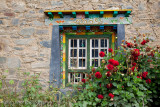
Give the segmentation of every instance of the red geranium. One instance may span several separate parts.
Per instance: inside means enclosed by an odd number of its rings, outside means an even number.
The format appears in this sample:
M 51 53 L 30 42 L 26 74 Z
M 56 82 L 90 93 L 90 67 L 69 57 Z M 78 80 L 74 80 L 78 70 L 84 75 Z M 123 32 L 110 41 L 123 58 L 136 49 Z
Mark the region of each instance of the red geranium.
M 115 59 L 110 59 L 107 61 L 111 64 L 113 64 L 114 60 Z
M 145 45 L 147 43 L 146 40 L 143 40 L 141 43 L 141 45 Z
M 110 77 L 111 76 L 111 72 L 109 70 L 107 73 L 107 77 Z
M 143 79 L 144 77 L 145 79 L 148 74 L 148 72 L 143 72 L 142 75 Z
M 146 83 L 151 83 L 151 81 L 152 80 L 148 79 L 147 78 Z
M 107 50 L 111 53 L 114 51 L 112 50 L 114 49 L 110 48 Z
M 82 82 L 85 83 L 87 81 L 84 79 L 82 79 Z
M 100 57 L 104 57 L 105 55 L 106 54 L 102 51 L 99 53 Z
M 100 99 L 103 99 L 103 95 L 99 94 L 97 97 Z
M 111 93 L 109 93 L 109 97 L 112 98 L 114 98 L 114 95 Z
M 118 66 L 119 64 L 119 62 L 115 60 L 114 59 L 113 64 L 114 66 Z
M 114 68 L 112 64 L 108 64 L 107 67 L 109 70 L 113 70 L 113 68 Z
M 112 83 L 108 83 L 110 84 L 107 84 L 107 88 L 110 89 L 113 87 Z
M 136 66 L 138 64 L 134 62 L 134 63 L 131 64 L 134 66 Z
M 96 72 L 95 75 L 96 78 L 101 78 L 102 76 L 103 75 L 99 72 Z

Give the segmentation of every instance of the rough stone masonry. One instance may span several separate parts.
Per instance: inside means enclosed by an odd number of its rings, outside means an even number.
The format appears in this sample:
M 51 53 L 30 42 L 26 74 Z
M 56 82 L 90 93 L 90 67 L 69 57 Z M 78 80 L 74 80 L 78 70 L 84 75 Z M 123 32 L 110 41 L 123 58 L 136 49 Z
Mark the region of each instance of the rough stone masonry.
M 41 77 L 40 79 L 44 86 L 44 87 L 48 87 L 49 75 L 49 69 L 51 49 L 50 43 L 52 34 L 52 26 L 45 26 L 44 22 L 45 16 L 43 12 L 48 9 L 57 10 L 91 10 L 114 9 L 133 9 L 131 16 L 133 20 L 133 24 L 125 25 L 126 39 L 135 36 L 139 33 L 148 33 L 150 38 L 154 41 L 153 45 L 160 44 L 160 0 L 46 0 L 0 0 L 0 44 L 3 44 L 3 48 L 0 52 L 0 68 L 1 72 L 6 69 L 9 69 L 8 79 L 17 79 L 17 74 L 18 72 L 22 73 L 27 71 L 31 73 L 31 74 L 36 73 L 41 73 Z M 20 87 L 23 79 L 23 75 L 18 81 L 18 87 Z

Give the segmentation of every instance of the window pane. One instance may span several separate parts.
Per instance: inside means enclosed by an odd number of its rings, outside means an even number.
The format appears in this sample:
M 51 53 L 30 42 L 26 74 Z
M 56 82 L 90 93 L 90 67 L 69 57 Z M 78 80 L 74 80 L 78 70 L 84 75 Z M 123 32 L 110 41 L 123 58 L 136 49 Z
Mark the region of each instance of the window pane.
M 77 59 L 71 59 L 70 62 L 70 67 L 77 67 Z
M 77 40 L 74 40 L 74 47 L 77 47 Z
M 98 47 L 98 39 L 92 39 L 92 47 Z
M 107 39 L 105 39 L 105 47 L 107 47 Z
M 79 47 L 86 47 L 86 41 L 82 39 L 80 39 L 79 42 Z
M 71 47 L 73 47 L 73 39 L 71 39 Z
M 77 57 L 77 49 L 71 49 L 70 53 L 71 51 L 70 55 L 71 53 L 71 57 Z
M 101 39 L 101 47 L 104 47 L 104 39 Z
M 98 39 L 95 39 L 95 47 L 98 47 Z
M 98 57 L 98 49 L 92 49 L 92 57 Z
M 79 67 L 86 67 L 85 66 L 85 59 L 79 59 Z M 82 66 L 82 65 L 83 65 L 84 66 Z
M 87 50 L 83 49 L 83 55 L 82 53 L 82 49 L 79 49 L 79 57 L 85 57 L 85 51 Z
M 98 59 L 93 59 L 92 62 L 92 67 L 94 64 L 94 67 L 98 67 Z
M 105 52 L 106 53 L 107 53 L 107 49 L 101 49 L 101 51 Z

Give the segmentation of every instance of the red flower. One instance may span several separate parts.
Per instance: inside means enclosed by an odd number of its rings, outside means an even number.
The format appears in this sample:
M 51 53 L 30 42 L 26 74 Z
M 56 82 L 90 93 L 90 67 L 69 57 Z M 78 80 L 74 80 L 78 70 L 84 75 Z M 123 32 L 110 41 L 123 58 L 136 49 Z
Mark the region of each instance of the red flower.
M 110 59 L 107 61 L 111 64 L 113 64 L 114 60 L 115 59 Z
M 109 70 L 107 73 L 107 77 L 110 77 L 111 76 L 111 72 Z
M 103 99 L 103 95 L 99 94 L 97 97 L 100 99 Z
M 102 51 L 99 53 L 100 57 L 104 57 L 105 55 L 106 54 Z
M 131 64 L 134 66 L 136 66 L 138 64 L 134 62 L 134 63 Z
M 115 60 L 114 59 L 113 64 L 114 66 L 118 66 L 119 64 L 119 62 Z
M 131 48 L 133 45 L 132 43 L 127 43 L 127 47 Z
M 135 70 L 135 67 L 134 65 L 131 69 L 134 73 Z M 137 70 L 137 67 L 136 68 Z
M 109 93 L 109 97 L 112 98 L 114 98 L 114 95 L 111 93 Z
M 151 83 L 151 81 L 152 80 L 148 79 L 147 78 L 146 83 L 150 84 L 148 83 Z
M 112 50 L 114 49 L 110 48 L 107 50 L 111 53 L 114 51 Z
M 112 64 L 108 64 L 107 67 L 109 70 L 113 70 L 113 68 L 114 68 Z
M 101 84 L 98 85 L 101 87 Z
M 134 60 L 138 60 L 138 57 L 134 57 Z
M 145 45 L 147 43 L 146 40 L 143 40 L 141 43 L 141 45 Z
M 140 76 L 138 76 L 136 77 L 142 79 L 142 77 Z
M 144 77 L 145 79 L 148 74 L 148 72 L 143 72 L 142 75 L 143 79 Z
M 96 72 L 95 75 L 96 78 L 101 78 L 102 76 L 100 72 Z
M 132 53 L 134 60 L 138 60 L 138 56 L 140 56 L 140 54 L 139 49 L 134 49 Z
M 82 82 L 85 83 L 87 81 L 84 79 L 82 79 Z
M 107 84 L 107 88 L 110 89 L 113 87 L 112 83 L 108 83 L 110 84 Z

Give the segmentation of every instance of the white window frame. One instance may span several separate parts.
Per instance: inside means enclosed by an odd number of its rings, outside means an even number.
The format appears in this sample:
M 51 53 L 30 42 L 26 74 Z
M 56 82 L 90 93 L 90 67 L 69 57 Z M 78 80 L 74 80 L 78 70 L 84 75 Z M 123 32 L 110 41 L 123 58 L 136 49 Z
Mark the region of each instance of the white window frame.
M 76 70 L 81 69 L 85 70 L 83 69 L 87 69 L 87 38 L 76 38 L 77 42 L 77 47 L 71 47 L 71 40 L 76 40 L 74 39 L 69 39 L 69 43 L 68 48 L 69 49 L 68 52 L 69 52 L 68 59 L 69 59 L 68 62 L 68 69 L 75 69 Z M 71 65 L 71 59 L 77 59 L 77 67 L 73 67 L 69 66 Z M 71 53 L 70 55 L 71 52 L 71 49 L 77 49 L 77 57 L 71 57 Z M 79 51 L 81 48 L 82 50 L 85 49 L 86 50 L 85 53 L 85 57 L 79 57 Z M 83 67 L 83 63 L 82 62 L 82 67 L 79 67 L 79 59 L 85 59 L 85 67 Z M 79 47 L 79 40 L 85 40 L 85 47 Z M 82 54 L 83 56 L 83 51 Z
M 83 78 L 83 74 L 85 73 L 81 72 L 69 72 L 68 75 L 68 83 L 75 84 L 77 84 L 81 82 Z M 80 73 L 80 77 L 76 77 L 76 75 L 75 77 L 76 73 Z M 77 79 L 80 79 L 79 82 L 74 81 Z M 73 81 L 70 80 L 73 78 Z M 72 73 L 72 78 L 71 76 Z M 86 73 L 85 76 L 86 78 Z
M 92 66 L 92 60 L 98 59 L 98 67 L 99 67 L 101 63 L 100 60 L 104 58 L 102 57 L 99 56 L 99 51 L 100 53 L 101 49 L 105 49 L 103 50 L 107 49 L 107 53 L 108 55 L 109 43 L 109 38 L 91 38 L 90 41 L 90 66 Z M 99 49 L 98 50 L 98 57 L 92 57 L 92 49 Z M 98 39 L 98 47 L 95 48 L 95 47 L 92 48 L 92 40 L 96 40 L 94 39 Z M 105 47 L 105 41 L 104 43 L 104 47 L 100 47 L 101 45 L 101 41 L 100 40 L 103 39 L 107 39 L 107 47 Z M 97 68 L 96 66 L 95 68 Z

